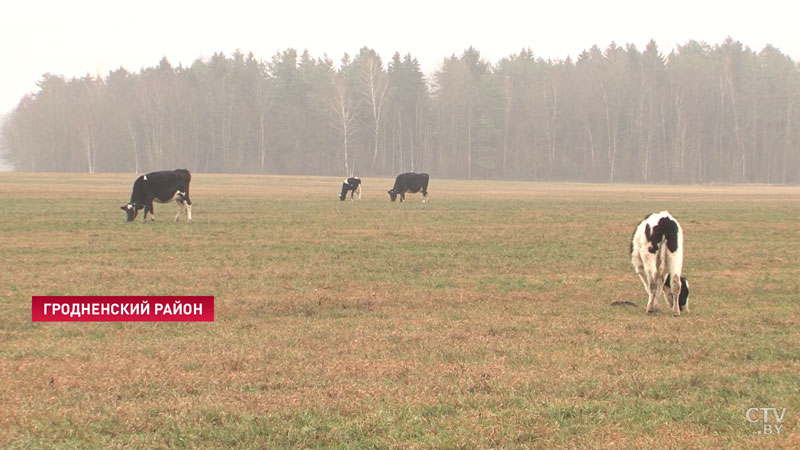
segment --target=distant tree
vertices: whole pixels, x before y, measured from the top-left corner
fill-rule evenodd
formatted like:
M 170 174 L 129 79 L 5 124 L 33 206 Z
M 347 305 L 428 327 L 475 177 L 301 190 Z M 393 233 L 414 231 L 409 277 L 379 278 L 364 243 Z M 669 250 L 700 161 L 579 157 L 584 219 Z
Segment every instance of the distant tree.
M 485 150 L 486 136 L 481 134 L 494 111 L 494 105 L 490 104 L 487 97 L 489 87 L 486 81 L 491 69 L 489 63 L 483 60 L 477 50 L 470 47 L 459 57 L 453 56 L 445 59 L 440 70 L 435 75 L 435 93 L 439 114 L 439 142 L 441 157 L 449 159 L 452 167 L 451 176 L 472 178 L 473 166 L 474 146 Z
M 664 113 L 666 108 L 665 101 L 668 87 L 665 60 L 659 51 L 655 42 L 651 39 L 642 55 L 639 66 L 640 74 L 640 93 L 638 126 L 641 131 L 638 146 L 640 150 L 638 161 L 641 180 L 645 182 L 651 181 L 653 174 L 653 165 L 654 153 L 661 154 L 667 151 L 666 144 L 667 118 Z
M 422 169 L 440 177 L 683 183 L 728 182 L 800 183 L 800 65 L 771 45 L 757 52 L 730 38 L 715 46 L 691 40 L 664 57 L 653 40 L 641 51 L 633 45 L 588 48 L 575 60 L 541 60 L 526 48 L 491 65 L 474 47 L 444 59 L 432 78 L 425 78 L 415 57 L 395 53 L 385 66 L 376 52 L 364 46 L 353 60 L 347 54 L 335 69 L 332 61 L 288 48 L 264 62 L 238 50 L 228 57 L 220 52 L 187 66 L 173 66 L 166 58 L 135 73 L 119 68 L 104 78 L 88 76 L 70 79 L 51 74 L 41 76 L 36 93 L 23 97 L 1 125 L 3 151 L 17 169 L 36 171 L 149 171 L 171 166 L 204 172 L 351 174 L 355 167 L 373 176 Z
M 350 69 L 355 91 L 358 96 L 366 117 L 363 121 L 371 132 L 371 152 L 370 173 L 374 170 L 380 147 L 380 140 L 384 117 L 384 107 L 389 84 L 387 74 L 383 67 L 382 60 L 374 50 L 363 47 L 354 60 Z
M 430 99 L 428 87 L 418 61 L 409 54 L 402 57 L 396 52 L 388 66 L 389 92 L 388 96 L 391 137 L 390 147 L 392 151 L 389 167 L 384 161 L 384 171 L 392 174 L 409 170 L 416 171 L 431 165 L 430 124 Z
M 349 151 L 350 139 L 353 132 L 353 126 L 355 111 L 352 90 L 348 78 L 350 63 L 349 57 L 346 54 L 342 59 L 340 67 L 332 79 L 332 88 L 330 102 L 330 107 L 333 113 L 333 119 L 331 122 L 334 128 L 338 133 L 339 139 L 344 165 L 344 176 L 351 176 L 351 167 Z

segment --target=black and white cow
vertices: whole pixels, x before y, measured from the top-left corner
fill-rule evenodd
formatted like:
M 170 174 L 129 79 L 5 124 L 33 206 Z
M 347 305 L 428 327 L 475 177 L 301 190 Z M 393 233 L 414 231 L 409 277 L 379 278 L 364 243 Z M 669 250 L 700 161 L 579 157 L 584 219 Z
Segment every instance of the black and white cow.
M 341 192 L 339 197 L 341 201 L 344 201 L 346 197 L 348 192 L 350 192 L 351 200 L 352 202 L 354 199 L 354 194 L 358 194 L 358 200 L 361 200 L 361 182 L 360 178 L 356 177 L 350 177 L 345 179 L 342 186 Z
M 688 305 L 689 287 L 686 278 L 682 276 L 683 252 L 683 231 L 678 221 L 665 210 L 648 216 L 635 229 L 631 242 L 631 261 L 648 294 L 647 313 L 653 312 L 656 308 L 657 297 L 662 292 L 675 316 L 689 311 Z
M 416 193 L 421 191 L 423 195 L 423 203 L 427 201 L 427 189 L 429 181 L 429 175 L 426 173 L 413 173 L 409 172 L 398 175 L 395 181 L 394 187 L 388 191 L 391 201 L 394 202 L 399 194 L 400 196 L 400 202 L 404 201 L 406 192 Z
M 162 203 L 168 203 L 174 198 L 179 206 L 174 221 L 178 221 L 182 208 L 186 210 L 187 221 L 191 221 L 191 201 L 189 195 L 189 186 L 191 179 L 191 173 L 185 169 L 176 169 L 176 170 L 152 172 L 138 177 L 134 182 L 130 202 L 120 208 L 127 213 L 127 221 L 131 223 L 136 217 L 139 210 L 144 209 L 143 221 L 145 221 L 149 212 L 154 221 L 153 200 Z

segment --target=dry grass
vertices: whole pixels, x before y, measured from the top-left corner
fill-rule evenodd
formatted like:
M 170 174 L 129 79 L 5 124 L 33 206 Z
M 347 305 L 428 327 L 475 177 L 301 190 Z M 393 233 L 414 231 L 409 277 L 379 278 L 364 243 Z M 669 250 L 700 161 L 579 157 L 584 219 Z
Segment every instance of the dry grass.
M 338 202 L 339 178 L 193 175 L 194 223 L 172 223 L 173 206 L 156 205 L 157 222 L 126 224 L 119 206 L 127 200 L 134 175 L 13 174 L 0 175 L 0 446 L 100 448 L 128 447 L 249 448 L 279 447 L 730 448 L 796 448 L 800 443 L 800 359 L 798 318 L 800 241 L 800 189 L 763 186 L 733 187 L 622 186 L 431 180 L 429 204 L 413 194 L 405 204 L 387 202 L 391 179 L 366 179 L 363 202 Z M 644 315 L 644 292 L 629 263 L 626 249 L 633 227 L 647 213 L 667 208 L 681 221 L 686 233 L 686 271 L 692 287 L 691 315 L 673 319 L 669 314 Z M 31 295 L 136 295 L 216 295 L 216 323 L 30 323 Z M 743 416 L 749 407 L 788 408 L 781 436 L 759 436 Z M 610 306 L 615 301 L 630 301 L 637 306 Z

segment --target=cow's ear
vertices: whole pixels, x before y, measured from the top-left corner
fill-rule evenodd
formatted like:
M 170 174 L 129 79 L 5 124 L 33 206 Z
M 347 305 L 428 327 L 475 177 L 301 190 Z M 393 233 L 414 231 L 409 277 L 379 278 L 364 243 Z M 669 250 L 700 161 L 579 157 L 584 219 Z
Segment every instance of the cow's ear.
M 127 203 L 126 205 L 122 205 L 120 208 L 121 210 L 126 211 L 129 207 L 129 206 Z

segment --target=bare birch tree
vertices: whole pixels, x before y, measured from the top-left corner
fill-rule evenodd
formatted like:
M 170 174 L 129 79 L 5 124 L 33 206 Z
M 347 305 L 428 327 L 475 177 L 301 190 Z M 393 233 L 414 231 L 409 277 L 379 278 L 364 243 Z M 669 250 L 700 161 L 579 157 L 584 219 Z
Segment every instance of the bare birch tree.
M 345 176 L 351 176 L 349 157 L 348 152 L 349 138 L 352 132 L 354 116 L 354 111 L 352 97 L 352 93 L 342 71 L 334 76 L 333 83 L 333 97 L 331 100 L 331 107 L 334 117 L 332 123 L 339 136 L 344 162 Z
M 363 48 L 354 65 L 358 67 L 358 71 L 356 83 L 358 94 L 364 98 L 369 110 L 372 139 L 372 154 L 370 171 L 374 170 L 379 150 L 379 143 L 380 133 L 383 122 L 383 109 L 388 89 L 388 76 L 384 70 L 380 57 L 372 50 Z

